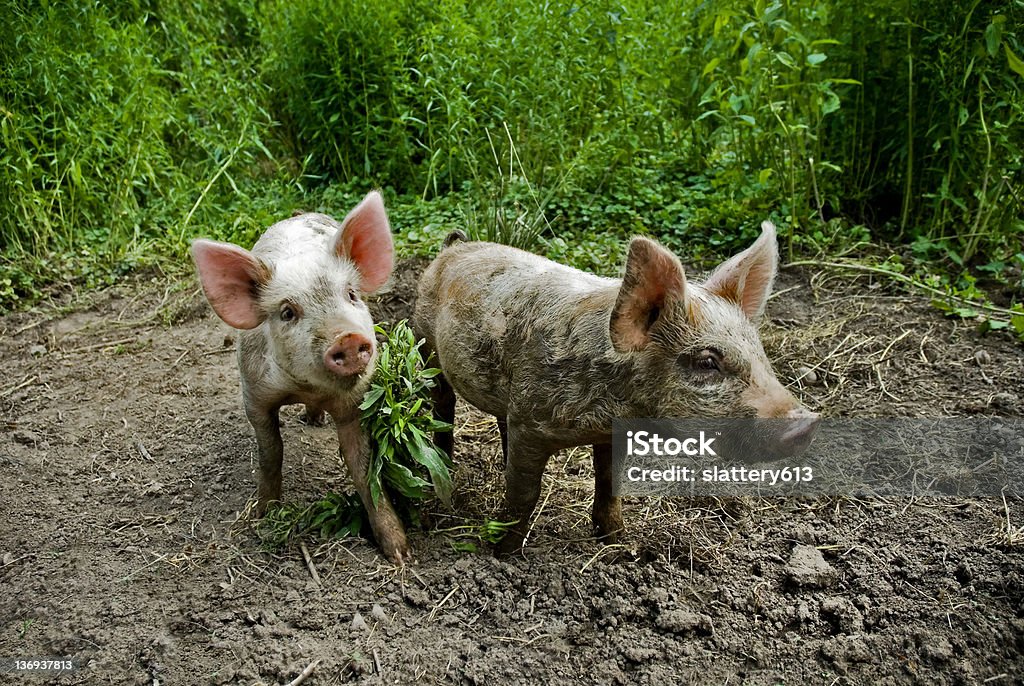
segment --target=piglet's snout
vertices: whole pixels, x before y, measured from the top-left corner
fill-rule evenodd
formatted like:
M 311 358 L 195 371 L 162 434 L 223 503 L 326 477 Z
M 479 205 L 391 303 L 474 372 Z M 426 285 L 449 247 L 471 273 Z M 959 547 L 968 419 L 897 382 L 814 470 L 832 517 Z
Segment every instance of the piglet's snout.
M 801 407 L 788 412 L 787 416 L 786 429 L 780 437 L 781 442 L 786 448 L 789 454 L 798 454 L 807 448 L 811 442 L 817 430 L 820 418 L 818 414 Z
M 357 375 L 365 371 L 373 355 L 373 344 L 371 340 L 359 333 L 349 333 L 338 337 L 328 349 L 324 356 L 325 365 L 330 372 L 343 377 Z

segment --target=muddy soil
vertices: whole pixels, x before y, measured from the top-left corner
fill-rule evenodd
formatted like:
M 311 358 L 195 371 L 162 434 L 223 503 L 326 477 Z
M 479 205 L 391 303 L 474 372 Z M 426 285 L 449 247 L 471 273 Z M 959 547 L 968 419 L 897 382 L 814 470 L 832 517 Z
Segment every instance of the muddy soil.
M 63 298 L 0 320 L 0 469 L 0 658 L 70 657 L 79 669 L 63 676 L 0 673 L 0 683 L 125 684 L 287 684 L 312 667 L 304 683 L 609 684 L 1024 684 L 1024 507 L 1019 492 L 994 500 L 734 499 L 628 499 L 624 506 L 627 530 L 620 546 L 604 546 L 590 537 L 591 468 L 586 450 L 563 452 L 548 466 L 541 503 L 524 553 L 507 560 L 465 550 L 467 526 L 497 514 L 503 486 L 494 421 L 460 405 L 456 455 L 457 512 L 429 504 L 426 528 L 410 531 L 417 561 L 403 569 L 391 567 L 365 539 L 303 542 L 265 551 L 245 513 L 254 493 L 254 441 L 241 409 L 229 329 L 213 316 L 194 284 L 153 277 L 71 300 Z M 764 340 L 781 376 L 812 407 L 830 416 L 1020 415 L 1024 405 L 1023 349 L 1006 337 L 980 337 L 970 326 L 943 317 L 922 297 L 889 291 L 865 277 L 807 271 L 783 274 L 770 307 Z M 286 500 L 313 503 L 329 491 L 350 489 L 331 428 L 302 425 L 296 407 L 284 413 Z M 380 316 L 391 321 L 410 315 L 418 263 L 404 263 L 393 292 L 375 305 Z M 795 379 L 814 367 L 815 384 Z

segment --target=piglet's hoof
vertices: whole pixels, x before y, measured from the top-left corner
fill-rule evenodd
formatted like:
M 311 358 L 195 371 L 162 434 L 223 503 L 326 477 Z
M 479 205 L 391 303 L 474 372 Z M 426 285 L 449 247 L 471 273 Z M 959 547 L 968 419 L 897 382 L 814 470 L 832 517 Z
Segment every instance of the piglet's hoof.
M 386 557 L 395 565 L 400 567 L 412 562 L 413 557 L 411 546 L 403 539 L 400 543 L 386 544 L 381 543 L 381 548 L 385 553 Z

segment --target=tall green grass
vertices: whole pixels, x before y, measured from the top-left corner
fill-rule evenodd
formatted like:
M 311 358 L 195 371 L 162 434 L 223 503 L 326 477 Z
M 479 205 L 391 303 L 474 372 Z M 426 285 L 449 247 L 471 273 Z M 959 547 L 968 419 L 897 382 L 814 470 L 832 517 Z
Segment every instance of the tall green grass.
M 956 263 L 987 261 L 1024 241 L 1024 173 L 1024 61 L 1024 3 L 1016 1 L 955 0 L 947 3 L 913 2 L 892 3 L 870 0 L 834 6 L 835 58 L 853 82 L 836 87 L 842 105 L 823 132 L 829 158 L 843 169 L 830 202 L 842 214 L 880 229 L 875 234 L 885 240 L 933 241 Z
M 398 218 L 399 240 L 416 252 L 425 250 L 439 224 L 464 224 L 481 236 L 519 231 L 518 242 L 538 241 L 554 255 L 608 271 L 599 249 L 582 249 L 600 233 L 653 232 L 675 246 L 731 249 L 753 235 L 760 220 L 771 215 L 785 229 L 791 248 L 843 233 L 914 245 L 915 253 L 956 268 L 1013 258 L 1024 236 L 1024 45 L 1024 4 L 1019 0 L 796 2 L 788 0 L 633 0 L 584 2 L 299 0 L 73 1 L 64 3 L 3 0 L 0 11 L 0 302 L 9 303 L 52 280 L 108 280 L 156 255 L 180 257 L 187 238 L 200 233 L 249 243 L 265 225 L 299 207 L 343 213 L 350 198 L 372 186 L 385 187 Z
M 0 239 L 0 303 L 31 293 L 38 283 L 87 278 L 87 285 L 106 281 L 162 252 L 178 250 L 193 231 L 224 235 L 232 222 L 243 221 L 259 181 L 275 173 L 272 157 L 261 141 L 273 124 L 264 107 L 266 89 L 257 72 L 259 45 L 249 30 L 246 18 L 254 16 L 251 3 L 6 2 L 0 9 Z

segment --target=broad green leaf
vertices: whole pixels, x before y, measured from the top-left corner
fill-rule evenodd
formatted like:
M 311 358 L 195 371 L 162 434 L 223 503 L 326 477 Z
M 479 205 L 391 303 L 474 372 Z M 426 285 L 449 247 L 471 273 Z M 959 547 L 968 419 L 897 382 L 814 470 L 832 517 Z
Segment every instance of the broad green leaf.
M 984 34 L 986 50 L 990 57 L 995 57 L 1002 37 L 1003 23 L 1005 23 L 1006 17 L 1002 15 L 997 15 L 987 27 Z
M 373 406 L 384 394 L 384 389 L 374 385 L 366 394 L 362 402 L 359 406 L 359 409 L 364 410 Z
M 948 314 L 965 319 L 972 319 L 976 318 L 980 315 L 979 311 L 973 308 L 964 306 L 962 307 L 951 307 Z
M 1010 68 L 1020 76 L 1024 77 L 1024 62 L 1018 57 L 1011 50 L 1008 44 L 1004 42 L 1003 44 L 1004 48 Z
M 426 495 L 425 489 L 431 486 L 429 482 L 417 476 L 405 465 L 393 462 L 385 466 L 385 472 L 389 486 L 405 497 L 415 500 L 422 500 Z
M 758 42 L 754 42 L 750 47 L 748 51 L 746 59 L 751 67 L 756 62 L 757 58 L 761 53 L 763 49 L 762 43 Z
M 980 323 L 978 328 L 980 333 L 984 334 L 990 331 L 993 331 L 1005 329 L 1010 326 L 1010 321 L 987 319 L 987 318 Z
M 431 476 L 435 492 L 446 506 L 451 507 L 452 482 L 448 468 L 437 449 L 433 446 L 428 444 L 420 437 L 415 436 L 411 446 L 414 459 L 421 464 L 426 467 Z
M 980 271 L 984 271 L 992 273 L 998 273 L 1004 270 L 1006 266 L 1005 262 L 999 260 L 995 260 L 983 265 L 976 267 Z
M 702 76 L 704 76 L 710 73 L 716 69 L 721 60 L 720 58 L 716 57 L 711 60 L 708 63 L 703 69 Z
M 322 525 L 329 519 L 337 515 L 336 511 L 332 510 L 325 510 L 315 517 L 313 519 L 311 523 L 311 528 L 318 528 Z
M 453 428 L 452 424 L 438 420 L 431 420 L 425 423 L 424 430 L 428 432 L 450 432 Z
M 823 53 L 812 53 L 806 56 L 807 63 L 813 66 L 819 65 L 827 59 L 827 55 Z
M 841 104 L 839 96 L 831 91 L 827 91 L 821 107 L 822 114 L 830 114 L 840 109 Z
M 372 503 L 376 508 L 382 490 L 381 477 L 380 475 L 383 461 L 379 459 L 371 459 L 368 479 Z
M 792 68 L 796 68 L 796 63 L 792 57 L 788 53 L 784 52 L 776 52 L 774 54 L 777 60 L 782 64 L 787 67 Z

